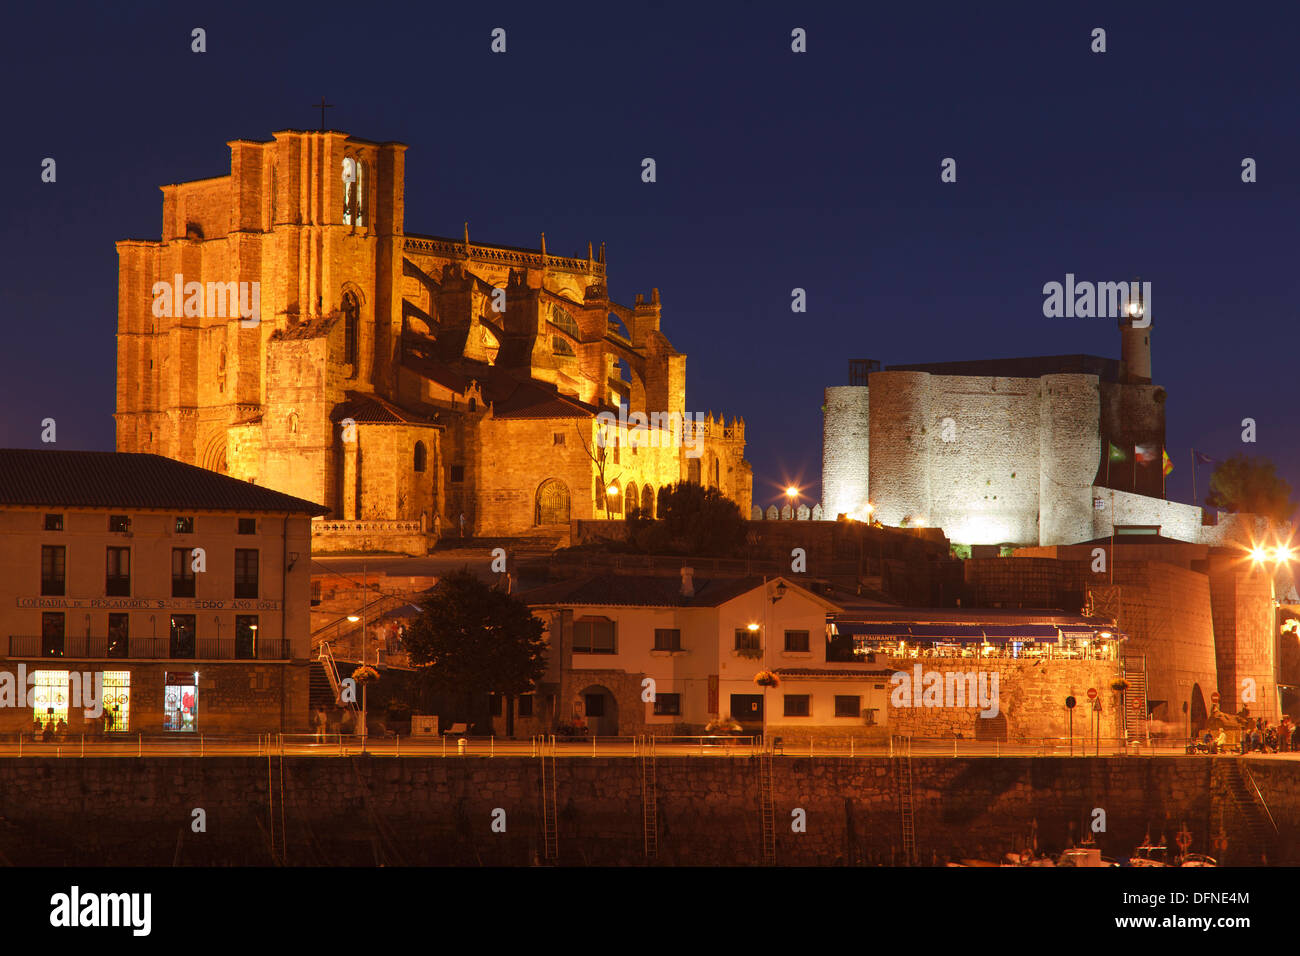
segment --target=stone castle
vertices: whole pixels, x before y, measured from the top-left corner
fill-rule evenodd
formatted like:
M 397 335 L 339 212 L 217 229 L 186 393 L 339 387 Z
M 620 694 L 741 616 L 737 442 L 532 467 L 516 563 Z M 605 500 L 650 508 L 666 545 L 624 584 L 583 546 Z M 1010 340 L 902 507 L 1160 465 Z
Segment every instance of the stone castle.
M 1120 318 L 1121 359 L 1074 355 L 892 366 L 880 371 L 878 363 L 855 359 L 850 366 L 850 385 L 825 389 L 823 445 L 823 512 L 829 520 L 840 514 L 862 517 L 867 513 L 886 526 L 938 526 L 957 545 L 1065 546 L 1110 535 L 1113 525 L 1158 526 L 1164 536 L 1187 542 L 1218 544 L 1228 528 L 1203 526 L 1201 508 L 1164 500 L 1165 390 L 1151 381 L 1150 319 Z
M 313 548 L 424 552 L 440 534 L 503 536 L 564 527 L 573 518 L 617 518 L 634 508 L 654 515 L 658 489 L 685 480 L 717 488 L 749 514 L 752 488 L 742 420 L 686 412 L 684 359 L 662 332 L 658 289 L 626 308 L 608 298 L 604 246 L 573 258 L 548 254 L 544 233 L 537 250 L 471 242 L 467 223 L 460 239 L 408 234 L 404 227 L 405 144 L 361 140 L 341 132 L 283 131 L 268 142 L 232 140 L 229 175 L 163 187 L 162 239 L 119 241 L 116 450 L 158 453 L 322 504 L 332 512 L 314 526 Z M 657 423 L 646 430 L 637 412 Z

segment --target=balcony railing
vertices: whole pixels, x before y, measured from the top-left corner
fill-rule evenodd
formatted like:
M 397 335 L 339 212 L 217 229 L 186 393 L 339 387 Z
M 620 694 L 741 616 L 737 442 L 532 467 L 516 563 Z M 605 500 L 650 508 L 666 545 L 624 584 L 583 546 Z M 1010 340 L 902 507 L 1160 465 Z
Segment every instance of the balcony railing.
M 291 640 L 258 637 L 254 640 L 242 638 L 203 638 L 172 641 L 170 637 L 154 638 L 113 638 L 101 636 L 82 636 L 44 637 L 39 635 L 10 636 L 8 642 L 9 658 L 80 659 L 276 660 L 291 660 Z

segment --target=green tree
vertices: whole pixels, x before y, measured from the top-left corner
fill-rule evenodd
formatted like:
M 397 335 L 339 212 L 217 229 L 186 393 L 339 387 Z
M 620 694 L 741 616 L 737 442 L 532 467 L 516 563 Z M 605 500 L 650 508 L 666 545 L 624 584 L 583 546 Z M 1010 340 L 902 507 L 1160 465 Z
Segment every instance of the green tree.
M 670 552 L 701 556 L 730 556 L 738 554 L 745 544 L 747 526 L 738 506 L 715 488 L 706 489 L 698 484 L 684 482 L 660 489 L 657 501 L 658 518 L 652 521 L 636 514 L 627 518 L 632 527 L 630 537 L 637 550 L 648 552 Z
M 1210 491 L 1205 501 L 1208 505 L 1228 511 L 1264 515 L 1269 517 L 1279 524 L 1287 524 L 1296 507 L 1291 498 L 1292 490 L 1287 482 L 1276 473 L 1275 465 L 1266 459 L 1246 457 L 1243 453 L 1218 464 L 1210 479 Z
M 423 604 L 422 613 L 407 630 L 404 641 L 428 691 L 448 695 L 460 700 L 469 721 L 481 724 L 487 717 L 486 706 L 489 693 L 504 694 L 509 705 L 514 695 L 530 692 L 545 670 L 546 651 L 543 625 L 520 600 L 487 584 L 465 568 L 442 577 Z

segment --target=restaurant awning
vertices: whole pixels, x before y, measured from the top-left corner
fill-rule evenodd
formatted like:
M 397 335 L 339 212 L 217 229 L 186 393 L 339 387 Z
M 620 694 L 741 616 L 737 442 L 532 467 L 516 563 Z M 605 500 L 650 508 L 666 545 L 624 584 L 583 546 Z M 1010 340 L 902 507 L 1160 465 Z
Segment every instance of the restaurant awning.
M 985 625 L 947 624 L 870 623 L 835 621 L 838 634 L 866 638 L 889 638 L 927 642 L 1054 643 L 1060 640 L 1079 640 L 1092 638 L 1096 632 L 1095 628 L 1079 625 L 1027 624 L 991 624 Z

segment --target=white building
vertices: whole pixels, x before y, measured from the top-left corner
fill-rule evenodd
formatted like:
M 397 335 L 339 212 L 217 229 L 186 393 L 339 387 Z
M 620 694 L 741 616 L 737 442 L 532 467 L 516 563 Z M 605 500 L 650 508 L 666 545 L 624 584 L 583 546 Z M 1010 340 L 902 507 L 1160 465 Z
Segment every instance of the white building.
M 888 672 L 853 663 L 839 664 L 827 662 L 828 619 L 842 608 L 785 577 L 699 580 L 688 567 L 676 578 L 607 574 L 552 583 L 520 595 L 547 625 L 552 648 L 541 706 L 516 715 L 515 733 L 527 733 L 530 716 L 537 732 L 550 732 L 565 725 L 584 724 L 592 735 L 603 736 L 646 734 L 701 733 L 712 720 L 731 716 L 747 731 L 772 733 L 817 727 L 856 728 L 885 720 Z M 759 686 L 754 678 L 762 672 L 777 672 L 778 686 Z

